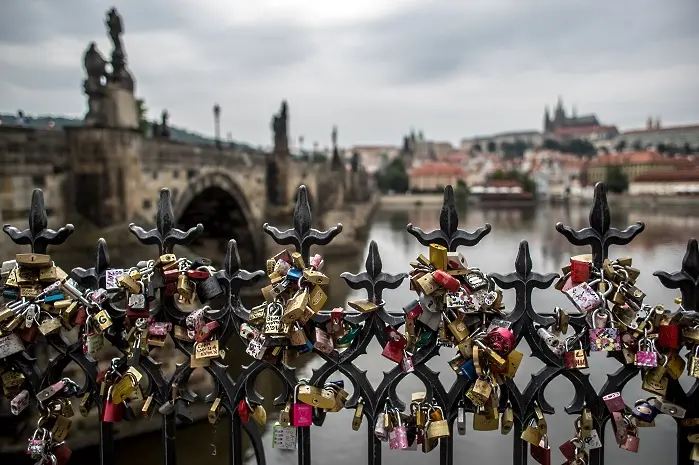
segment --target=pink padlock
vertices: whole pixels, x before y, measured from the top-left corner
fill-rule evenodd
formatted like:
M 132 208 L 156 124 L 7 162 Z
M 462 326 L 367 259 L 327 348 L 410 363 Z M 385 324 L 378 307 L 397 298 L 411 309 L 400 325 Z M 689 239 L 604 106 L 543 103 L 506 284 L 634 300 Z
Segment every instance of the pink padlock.
M 320 328 L 316 326 L 315 333 L 315 342 L 313 346 L 314 348 L 323 353 L 328 354 L 332 353 L 334 349 L 333 341 L 329 335 L 329 334 L 324 331 Z
M 295 387 L 294 392 L 294 401 L 293 405 L 291 418 L 292 426 L 297 427 L 307 427 L 312 425 L 312 406 L 310 405 L 298 402 L 298 391 L 300 384 Z
M 627 422 L 623 415 L 620 412 L 616 411 L 612 413 L 613 427 L 615 434 L 615 438 L 618 444 L 621 446 L 625 444 L 628 436 Z
M 166 322 L 158 322 L 154 321 L 150 323 L 148 329 L 148 333 L 152 335 L 159 336 L 165 336 L 169 333 L 172 328 L 172 323 Z
M 624 401 L 620 392 L 616 392 L 603 396 L 602 399 L 605 403 L 607 407 L 610 412 L 619 412 L 625 410 L 626 406 L 625 401 Z
M 219 323 L 216 321 L 211 321 L 202 326 L 196 334 L 195 339 L 198 342 L 202 342 L 209 338 L 213 333 L 215 329 L 219 327 Z
M 631 452 L 637 453 L 639 448 L 639 437 L 634 434 L 627 434 L 626 438 L 623 444 L 620 445 L 620 448 Z
M 485 338 L 485 344 L 491 348 L 501 356 L 506 356 L 513 350 L 516 345 L 516 337 L 512 331 L 506 328 L 498 327 L 490 331 Z
M 398 425 L 393 427 L 393 429 L 389 431 L 388 436 L 389 444 L 389 448 L 395 450 L 407 450 L 410 446 L 408 441 L 407 432 L 407 428 L 402 422 L 399 411 L 395 410 L 395 416 L 397 419 Z
M 318 271 L 322 268 L 324 264 L 324 260 L 320 254 L 316 254 L 310 259 L 309 263 L 312 268 Z

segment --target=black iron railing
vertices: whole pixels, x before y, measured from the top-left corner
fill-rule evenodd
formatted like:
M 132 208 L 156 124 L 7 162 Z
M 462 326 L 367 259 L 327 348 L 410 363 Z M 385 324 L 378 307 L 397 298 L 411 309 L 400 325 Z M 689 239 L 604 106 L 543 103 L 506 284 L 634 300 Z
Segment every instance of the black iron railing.
M 507 315 L 518 342 L 524 337 L 534 356 L 546 364 L 521 391 L 511 379 L 503 387 L 500 410 L 509 402 L 514 411 L 514 435 L 502 441 L 514 440 L 512 464 L 527 464 L 529 447 L 519 436 L 535 414 L 535 406 L 540 405 L 544 413 L 553 414 L 554 410 L 544 396 L 545 387 L 558 376 L 565 376 L 575 388 L 574 401 L 565 409 L 568 414 L 579 414 L 585 405 L 590 409 L 601 440 L 611 416 L 601 399 L 603 395 L 622 390 L 626 383 L 638 373 L 638 367 L 626 365 L 617 353 L 612 353 L 623 365 L 597 393 L 584 372 L 565 369 L 560 358 L 547 349 L 537 334 L 538 326 L 553 324 L 554 314 L 536 312 L 531 303 L 532 290 L 549 288 L 558 275 L 533 272 L 528 242 L 521 241 L 513 273 L 490 275 L 502 289 L 515 289 L 517 303 Z M 283 390 L 275 400 L 275 405 L 284 405 L 298 382 L 295 370 L 284 364 L 255 360 L 234 380 L 225 365 L 215 358 L 206 369 L 214 379 L 215 389 L 206 399 L 199 400 L 186 386 L 193 369 L 188 361 L 178 366 L 171 376 L 165 376 L 158 362 L 145 355 L 135 365 L 148 379 L 146 395 L 159 407 L 170 403 L 174 408 L 161 410 L 164 464 L 176 464 L 175 440 L 178 421 L 189 421 L 186 406 L 195 401 L 211 403 L 217 398 L 228 413 L 230 450 L 229 464 L 243 464 L 243 431 L 249 437 L 258 463 L 265 464 L 265 457 L 260 428 L 253 422 L 243 423 L 236 411 L 239 402 L 246 398 L 253 404 L 261 404 L 263 400 L 254 388 L 255 379 L 263 370 L 272 369 L 283 381 Z M 367 429 L 368 463 L 378 465 L 382 462 L 381 443 L 374 433 L 373 425 L 388 400 L 401 411 L 406 407 L 396 393 L 396 387 L 405 374 L 398 365 L 386 373 L 381 383 L 374 389 L 363 370 L 353 364 L 375 337 L 382 346 L 387 343 L 386 326 L 401 327 L 406 313 L 381 307 L 373 313 L 348 313 L 345 320 L 362 329 L 348 348 L 341 352 L 317 353 L 325 362 L 313 372 L 310 384 L 322 386 L 336 371 L 344 374 L 354 387 L 353 395 L 345 402 L 345 408 L 355 408 L 361 397 Z M 97 363 L 83 351 L 83 340 L 70 342 L 57 333 L 38 339 L 33 344 L 49 344 L 60 354 L 41 372 L 29 350 L 7 357 L 4 362 L 24 375 L 29 390 L 34 395 L 61 379 L 67 365 L 74 361 L 83 372 L 87 381 L 74 395 L 93 398 L 101 419 L 105 406 Z M 223 268 L 213 274 L 226 293 L 223 302 L 211 301 L 207 317 L 219 324 L 219 344 L 224 348 L 231 338 L 238 337 L 241 324 L 247 321 L 249 313 L 238 298 L 241 288 L 253 285 L 265 274 L 261 271 L 241 270 L 236 241 L 230 240 Z M 588 228 L 576 231 L 559 223 L 555 227 L 573 245 L 591 247 L 594 263 L 601 265 L 610 245 L 626 245 L 645 228 L 640 222 L 622 231 L 610 227 L 610 214 L 604 186 L 597 184 Z M 414 373 L 426 386 L 427 396 L 441 407 L 451 427 L 455 421 L 458 408 L 470 383 L 466 377 L 459 376 L 451 386 L 442 385 L 437 374 L 426 365 L 429 360 L 439 355 L 440 345 L 433 340 L 413 356 Z M 283 232 L 265 223 L 263 230 L 279 244 L 292 246 L 308 261 L 311 247 L 326 245 L 342 231 L 341 224 L 323 232 L 313 229 L 306 191 L 303 185 L 299 191 L 291 229 Z M 423 245 L 439 244 L 453 252 L 459 247 L 473 247 L 492 230 L 489 224 L 470 233 L 459 229 L 452 188 L 447 187 L 440 216 L 440 229 L 428 233 L 408 224 L 407 230 Z M 178 246 L 191 243 L 203 230 L 201 224 L 186 231 L 176 230 L 169 190 L 163 189 L 160 195 L 155 229 L 147 231 L 132 224 L 129 229 L 142 244 L 157 247 L 158 255 L 170 253 Z M 7 225 L 4 229 L 16 244 L 29 246 L 33 253 L 45 253 L 48 246 L 61 245 L 73 231 L 72 224 L 55 231 L 48 229 L 42 191 L 36 190 L 33 195 L 28 229 L 22 231 Z M 364 272 L 357 274 L 343 273 L 342 277 L 351 289 L 366 291 L 369 301 L 382 302 L 382 292 L 398 287 L 408 275 L 383 273 L 377 244 L 371 241 Z M 697 311 L 699 304 L 699 251 L 696 240 L 690 239 L 680 271 L 655 273 L 666 288 L 680 289 L 684 311 Z M 95 262 L 90 269 L 76 268 L 70 274 L 80 285 L 93 290 L 106 288 L 107 271 L 110 267 L 106 241 L 99 239 Z M 125 302 L 111 299 L 102 304 L 112 317 L 112 326 L 104 332 L 106 337 L 119 351 L 126 352 L 125 323 L 128 310 Z M 161 289 L 152 296 L 149 314 L 159 321 L 183 325 L 187 315 Z M 671 381 L 667 397 L 687 408 L 687 418 L 699 416 L 697 383 L 688 392 L 684 392 L 677 381 Z M 114 464 L 114 423 L 100 421 L 99 444 L 101 465 Z M 310 426 L 298 429 L 298 464 L 324 463 L 311 458 Z M 690 464 L 691 443 L 686 439 L 689 429 L 678 422 L 678 464 Z M 440 440 L 440 464 L 454 464 L 453 437 Z M 176 349 L 190 357 L 193 353 L 193 343 L 174 338 Z M 589 464 L 600 465 L 604 463 L 603 447 L 590 452 Z M 571 316 L 570 323 L 579 333 L 587 327 L 583 316 Z M 330 312 L 321 311 L 310 320 L 318 325 L 326 325 Z M 314 425 L 322 426 L 325 416 L 323 411 L 314 411 Z M 173 398 L 173 387 L 177 387 L 177 396 Z

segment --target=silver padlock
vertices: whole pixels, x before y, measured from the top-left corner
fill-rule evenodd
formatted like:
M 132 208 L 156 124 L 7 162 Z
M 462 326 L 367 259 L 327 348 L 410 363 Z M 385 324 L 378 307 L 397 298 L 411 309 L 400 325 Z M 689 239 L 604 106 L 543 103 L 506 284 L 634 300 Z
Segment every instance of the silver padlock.
M 257 338 L 250 340 L 246 349 L 246 353 L 252 357 L 259 360 L 263 358 L 266 351 L 264 344 L 265 336 L 260 334 Z
M 292 426 L 282 426 L 279 422 L 275 422 L 273 429 L 273 443 L 271 447 L 284 450 L 292 450 L 296 449 L 297 437 L 297 428 Z
M 656 397 L 650 401 L 656 409 L 657 409 L 662 413 L 672 416 L 676 418 L 684 418 L 686 414 L 686 410 L 680 406 L 676 404 L 666 401 Z
M 384 419 L 387 414 L 386 412 L 382 412 L 377 415 L 377 418 L 374 429 L 374 433 L 379 440 L 383 442 L 388 442 L 388 432 L 384 425 Z
M 10 404 L 11 413 L 16 416 L 20 414 L 29 404 L 29 393 L 27 390 L 23 390 L 13 398 Z

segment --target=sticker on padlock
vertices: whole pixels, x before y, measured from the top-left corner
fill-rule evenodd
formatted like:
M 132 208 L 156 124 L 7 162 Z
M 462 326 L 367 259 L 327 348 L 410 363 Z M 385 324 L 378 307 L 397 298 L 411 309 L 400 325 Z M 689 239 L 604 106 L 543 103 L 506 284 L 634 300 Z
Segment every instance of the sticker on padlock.
M 602 305 L 602 300 L 597 292 L 593 290 L 591 286 L 586 282 L 582 282 L 581 284 L 573 287 L 565 292 L 568 297 L 575 306 L 583 313 L 587 313 L 593 311 Z
M 616 392 L 608 394 L 602 397 L 602 399 L 610 412 L 618 412 L 622 411 L 626 409 L 626 405 L 622 397 L 620 392 Z
M 638 341 L 638 349 L 635 356 L 635 363 L 637 367 L 654 368 L 658 366 L 658 354 L 655 348 L 655 343 L 647 337 L 647 329 L 644 333 L 645 337 Z
M 590 350 L 595 351 L 621 351 L 621 342 L 618 329 L 614 327 L 597 327 L 597 315 L 599 314 L 599 310 L 595 310 L 592 315 L 593 327 L 589 329 L 590 346 Z
M 397 410 L 394 411 L 397 423 L 388 433 L 388 440 L 390 449 L 399 450 L 405 450 L 410 447 L 407 436 L 407 428 L 404 424 L 403 426 L 400 412 Z
M 284 426 L 277 422 L 273 426 L 273 443 L 272 447 L 275 448 L 285 450 L 292 450 L 296 449 L 297 435 L 297 429 L 293 426 Z

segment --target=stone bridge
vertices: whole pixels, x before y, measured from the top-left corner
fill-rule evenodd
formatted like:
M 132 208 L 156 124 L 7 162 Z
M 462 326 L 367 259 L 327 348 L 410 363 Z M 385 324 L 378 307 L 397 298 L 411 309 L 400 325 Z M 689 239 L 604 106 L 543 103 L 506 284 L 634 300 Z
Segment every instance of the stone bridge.
M 101 229 L 132 222 L 153 223 L 160 189 L 167 186 L 171 190 L 175 216 L 180 227 L 189 227 L 201 222 L 206 228 L 198 246 L 224 248 L 226 241 L 232 237 L 248 245 L 241 248 L 241 260 L 249 265 L 262 263 L 267 239 L 260 229 L 264 221 L 276 221 L 281 214 L 288 219 L 299 184 L 307 185 L 318 228 L 342 222 L 345 227 L 344 240 L 350 242 L 362 234 L 374 201 L 367 174 L 355 159 L 349 171 L 340 158 L 333 129 L 333 161 L 318 164 L 298 161 L 289 154 L 287 103 L 283 102 L 279 113 L 273 117 L 274 149 L 272 153 L 264 153 L 238 145 L 218 143 L 195 145 L 171 140 L 166 111 L 161 124 L 152 124 L 152 131 L 141 131 L 135 92 L 135 80 L 126 65 L 126 55 L 121 38 L 121 18 L 115 10 L 109 10 L 107 23 L 113 46 L 110 63 L 103 58 L 93 42 L 83 55 L 86 74 L 84 86 L 88 110 L 81 125 L 59 129 L 41 129 L 0 124 L 0 215 L 7 222 L 26 215 L 31 191 L 35 187 L 43 188 L 49 213 L 66 220 L 76 213 Z
M 322 226 L 344 222 L 346 235 L 353 235 L 351 220 L 367 204 L 366 199 L 351 199 L 351 183 L 359 184 L 357 173 L 331 169 L 327 164 L 313 164 L 295 161 L 288 156 L 280 158 L 272 154 L 251 154 L 237 148 L 221 148 L 205 145 L 199 146 L 143 136 L 139 131 L 110 128 L 74 127 L 63 130 L 47 130 L 0 126 L 0 211 L 6 223 L 25 215 L 33 187 L 43 187 L 49 214 L 61 220 L 70 220 L 76 213 L 101 229 L 136 222 L 153 223 L 160 189 L 165 186 L 171 190 L 175 217 L 182 228 L 204 223 L 205 231 L 199 246 L 220 248 L 231 237 L 251 245 L 242 261 L 261 263 L 266 249 L 266 236 L 261 233 L 261 225 L 284 213 L 287 220 L 299 184 L 307 185 L 317 222 Z M 270 199 L 268 185 L 271 181 L 275 183 L 283 200 L 275 203 Z M 267 178 L 270 164 L 286 175 L 273 181 Z M 363 221 L 354 225 L 359 229 L 367 224 Z

